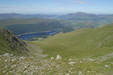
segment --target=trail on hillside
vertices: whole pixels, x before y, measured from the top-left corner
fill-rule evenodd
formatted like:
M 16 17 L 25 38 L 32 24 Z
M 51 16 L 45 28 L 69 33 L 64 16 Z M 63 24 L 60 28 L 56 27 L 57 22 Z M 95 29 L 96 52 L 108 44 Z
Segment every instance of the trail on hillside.
M 38 59 L 42 59 L 43 58 L 48 56 L 45 54 L 43 54 L 43 50 L 42 50 L 36 45 L 32 44 L 28 44 L 28 48 L 30 51 L 30 56 L 33 56 Z

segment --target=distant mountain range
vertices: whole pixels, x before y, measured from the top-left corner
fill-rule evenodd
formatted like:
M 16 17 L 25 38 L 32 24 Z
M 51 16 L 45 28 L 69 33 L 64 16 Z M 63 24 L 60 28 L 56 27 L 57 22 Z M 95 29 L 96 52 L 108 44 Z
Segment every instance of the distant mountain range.
M 1 26 L 7 29 L 12 31 L 16 34 L 18 35 L 22 35 L 26 33 L 37 33 L 39 34 L 43 32 L 50 32 L 54 30 L 58 32 L 69 32 L 77 29 L 86 28 L 94 28 L 109 24 L 112 24 L 113 22 L 113 14 L 93 14 L 81 12 L 77 12 L 79 13 L 72 13 L 64 15 L 52 15 L 36 14 L 28 14 L 30 15 L 23 14 L 17 14 L 13 13 L 9 14 L 0 14 L 0 26 Z
M 20 19 L 18 20 L 23 19 L 54 19 L 61 20 L 65 20 L 65 22 L 68 21 L 72 22 L 70 23 L 76 22 L 77 25 L 81 25 L 85 24 L 86 25 L 87 23 L 88 27 L 90 25 L 98 25 L 102 24 L 100 25 L 107 24 L 112 24 L 113 22 L 113 14 L 95 14 L 80 12 L 76 12 L 78 13 L 72 13 L 64 15 L 53 15 L 39 14 L 18 14 L 14 13 L 4 14 L 0 14 L 0 20 L 3 20 L 1 21 L 5 20 L 9 19 L 7 20 L 12 19 Z
M 0 14 L 0 20 L 8 19 L 12 19 L 10 18 L 14 19 L 25 18 L 23 19 L 36 18 L 55 18 L 59 15 L 51 15 L 39 14 L 21 14 L 11 13 L 7 14 L 3 13 L 5 14 Z
M 62 19 L 71 20 L 85 20 L 83 19 L 88 20 L 97 20 L 97 21 L 101 19 L 113 19 L 113 14 L 93 14 L 81 12 L 77 12 L 79 13 L 75 13 L 67 14 L 59 17 Z
M 100 18 L 110 18 L 108 17 L 113 18 L 113 14 L 95 14 L 80 12 L 76 12 L 78 13 L 71 13 L 64 15 L 55 15 L 41 14 L 24 14 L 10 13 L 6 13 L 0 14 L 0 19 L 2 20 L 3 19 L 16 18 L 27 18 L 25 19 L 30 18 L 45 18 L 48 19 L 46 18 L 53 19 L 66 19 L 70 20 L 79 19 L 89 18 L 89 19 L 93 18 L 93 19 L 97 18 L 95 19 Z

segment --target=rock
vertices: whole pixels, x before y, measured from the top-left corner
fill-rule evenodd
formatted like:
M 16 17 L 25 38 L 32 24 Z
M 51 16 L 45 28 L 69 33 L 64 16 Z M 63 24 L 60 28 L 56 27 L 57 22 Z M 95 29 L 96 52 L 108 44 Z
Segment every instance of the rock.
M 19 58 L 21 59 L 19 60 L 24 60 L 26 58 L 23 56 Z
M 73 65 L 76 63 L 74 62 L 70 62 L 67 64 Z
M 96 61 L 94 59 L 90 58 L 88 58 L 88 61 L 92 61 L 90 62 Z
M 81 63 L 82 63 L 81 59 L 80 62 Z
M 54 57 L 49 58 L 52 60 L 54 60 Z
M 61 60 L 62 58 L 59 54 L 56 56 L 56 60 Z
M 78 75 L 83 75 L 81 71 L 80 72 L 79 70 Z
M 88 71 L 86 72 L 90 73 L 90 71 Z
M 69 57 L 69 61 L 72 61 L 74 59 L 70 58 Z
M 67 75 L 71 75 L 68 73 L 64 74 Z
M 107 65 L 104 65 L 104 67 L 109 68 L 111 66 Z
M 11 55 L 9 53 L 5 53 L 5 54 L 2 55 L 5 56 L 7 57 Z

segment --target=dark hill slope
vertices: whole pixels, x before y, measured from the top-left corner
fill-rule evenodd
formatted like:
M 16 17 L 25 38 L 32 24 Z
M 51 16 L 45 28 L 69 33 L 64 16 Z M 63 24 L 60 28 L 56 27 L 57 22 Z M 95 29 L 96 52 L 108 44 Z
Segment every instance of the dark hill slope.
M 0 54 L 9 53 L 19 55 L 23 55 L 24 54 L 25 55 L 28 50 L 27 51 L 26 45 L 27 47 L 26 43 L 19 39 L 11 32 L 7 30 L 5 30 L 1 28 L 0 29 Z
M 74 29 L 70 26 L 68 26 L 63 23 L 61 23 L 63 22 L 58 20 L 52 19 L 8 19 L 6 20 L 1 20 L 0 22 L 0 26 L 5 27 L 7 29 L 12 31 L 16 34 L 33 33 L 32 32 L 40 33 L 39 32 L 51 31 L 55 30 L 59 32 L 68 32 L 73 30 Z

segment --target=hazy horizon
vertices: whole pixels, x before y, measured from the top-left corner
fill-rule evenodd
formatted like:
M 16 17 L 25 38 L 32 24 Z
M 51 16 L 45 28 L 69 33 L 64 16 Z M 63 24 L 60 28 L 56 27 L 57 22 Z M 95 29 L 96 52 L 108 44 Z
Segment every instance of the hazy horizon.
M 63 15 L 74 14 L 81 13 L 88 14 L 101 15 L 113 15 L 113 13 L 95 13 L 83 12 L 77 11 L 79 12 L 75 12 L 63 13 L 23 13 L 13 12 L 5 13 L 7 12 L 3 13 L 0 13 L 1 15 L 4 14 L 8 14 L 8 15 L 12 14 L 15 15 L 13 14 L 18 15 L 57 15 L 55 16 L 60 15 L 58 16 Z
M 65 14 L 69 13 L 84 12 L 88 13 L 103 14 L 113 14 L 113 10 L 112 9 L 113 5 L 113 1 L 111 0 L 107 1 L 109 0 L 45 0 L 47 1 L 43 0 L 9 0 L 11 1 L 7 0 L 4 0 L 0 1 L 0 13 L 13 13 L 28 14 Z

